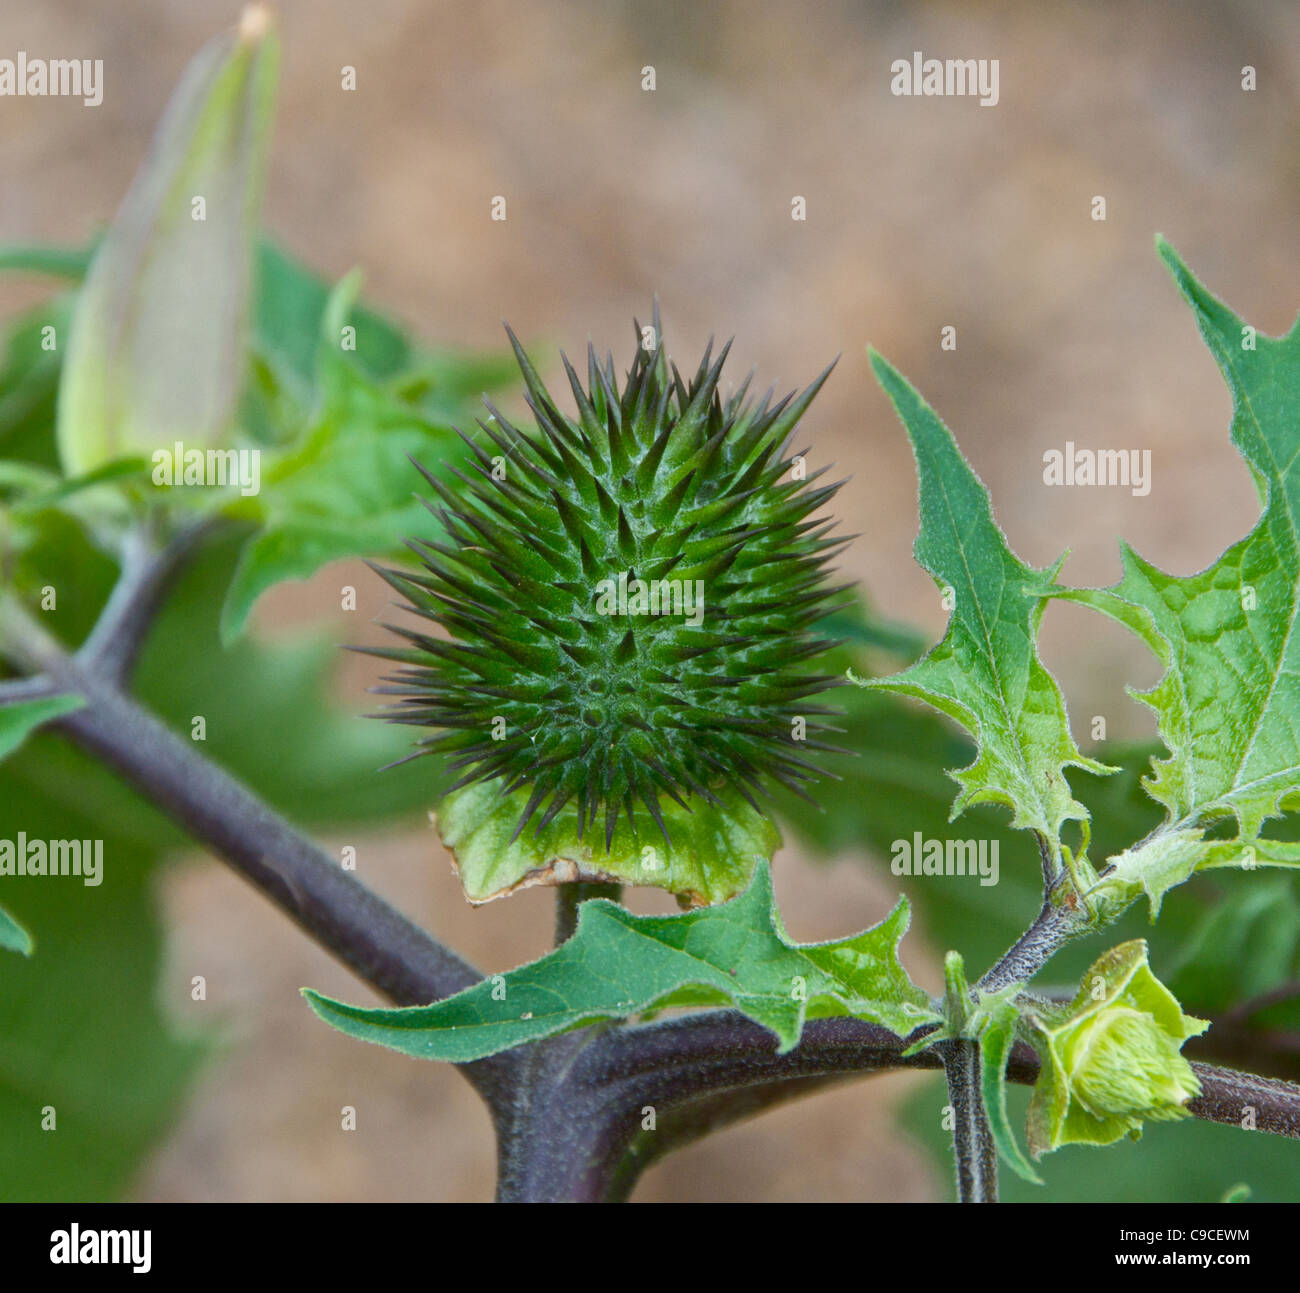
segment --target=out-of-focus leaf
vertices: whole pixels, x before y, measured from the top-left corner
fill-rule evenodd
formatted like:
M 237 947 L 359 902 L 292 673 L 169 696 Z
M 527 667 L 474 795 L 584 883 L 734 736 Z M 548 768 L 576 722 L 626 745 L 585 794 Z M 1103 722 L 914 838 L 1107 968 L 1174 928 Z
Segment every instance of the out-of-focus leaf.
M 270 241 L 263 240 L 259 249 L 255 317 L 255 349 L 273 363 L 280 374 L 295 384 L 297 391 L 304 399 L 315 384 L 323 322 L 332 291 L 327 283 Z M 404 333 L 382 316 L 362 306 L 354 306 L 351 317 L 359 337 L 354 359 L 369 376 L 379 381 L 407 371 L 412 361 L 412 347 Z
M 833 611 L 819 622 L 819 633 L 829 640 L 841 640 L 847 647 L 877 649 L 896 657 L 912 661 L 926 650 L 926 638 L 910 625 L 883 617 L 871 606 L 859 599 Z
M 83 280 L 93 257 L 97 242 L 82 248 L 35 245 L 12 245 L 0 246 L 0 271 L 23 272 L 68 279 L 77 283 Z
M 83 522 L 62 509 L 48 508 L 29 514 L 16 509 L 0 508 L 0 546 L 4 544 L 10 588 L 33 605 L 42 605 L 44 589 L 53 590 L 53 606 L 40 611 L 42 625 L 68 646 L 79 645 L 90 631 L 116 569 L 114 562 L 91 542 Z M 65 559 L 64 552 L 77 559 Z
M 29 957 L 33 949 L 33 942 L 29 933 L 0 907 L 0 949 L 14 951 Z
M 47 735 L 0 769 L 0 837 L 103 840 L 102 884 L 88 888 L 78 876 L 0 879 L 0 892 L 7 907 L 40 936 L 40 954 L 28 961 L 9 957 L 0 966 L 0 1135 L 5 1147 L 0 1164 L 0 1201 L 101 1200 L 121 1193 L 144 1153 L 169 1124 L 203 1051 L 195 1041 L 181 1041 L 165 1023 L 156 1003 L 161 940 L 150 889 L 150 855 L 133 842 L 132 807 L 110 778 Z M 68 780 L 52 784 L 32 773 L 53 763 Z
M 1300 979 L 1300 902 L 1291 877 L 1272 876 L 1267 879 L 1244 877 L 1207 909 L 1184 943 L 1169 979 L 1170 989 L 1190 1008 L 1201 1014 L 1217 1015 Z M 1294 995 L 1300 1001 L 1300 987 Z
M 7 459 L 24 459 L 53 469 L 59 465 L 53 437 L 48 431 L 53 422 L 62 355 L 61 345 L 67 336 L 71 314 L 69 297 L 61 297 L 28 312 L 10 324 L 0 365 L 0 454 Z M 48 349 L 47 337 L 53 339 L 58 349 Z
M 0 761 L 17 751 L 31 734 L 46 723 L 83 706 L 84 699 L 75 695 L 60 695 L 0 706 Z
M 348 556 L 393 554 L 412 538 L 436 539 L 441 528 L 414 495 L 419 476 L 410 459 L 414 458 L 435 473 L 461 461 L 465 446 L 452 430 L 429 422 L 322 342 L 322 409 L 301 444 L 265 463 L 260 494 L 246 502 L 260 525 L 246 546 L 226 599 L 222 620 L 223 641 L 232 643 L 241 633 L 254 603 L 263 592 L 284 579 L 305 579 L 328 562 Z
M 32 511 L 56 506 L 87 489 L 116 480 L 132 477 L 144 477 L 149 467 L 143 458 L 124 458 L 108 462 L 88 473 L 53 483 L 48 488 L 21 502 L 20 506 L 23 511 Z

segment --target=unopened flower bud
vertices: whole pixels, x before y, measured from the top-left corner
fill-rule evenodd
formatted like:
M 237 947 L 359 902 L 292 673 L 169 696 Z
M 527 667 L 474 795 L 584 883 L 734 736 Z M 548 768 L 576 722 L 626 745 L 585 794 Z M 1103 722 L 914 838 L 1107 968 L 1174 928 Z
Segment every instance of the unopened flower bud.
M 148 454 L 179 441 L 198 448 L 218 442 L 228 430 L 243 383 L 248 302 L 278 63 L 277 43 L 268 9 L 257 4 L 247 8 L 237 29 L 208 44 L 191 62 L 171 100 L 148 155 L 96 253 L 77 304 L 59 396 L 58 437 L 63 468 L 70 475 L 82 475 L 116 459 Z
M 1125 1135 L 1138 1138 L 1144 1120 L 1167 1120 L 1187 1116 L 1186 1103 L 1200 1092 L 1199 1082 L 1180 1049 L 1185 1040 L 1204 1031 L 1208 1023 L 1183 1014 L 1178 1002 L 1148 969 L 1146 942 L 1139 939 L 1114 948 L 1095 963 L 1084 976 L 1080 992 L 1068 1008 L 1034 1022 L 1042 1039 L 1042 1068 L 1030 1104 L 1028 1127 L 1030 1147 L 1036 1156 L 1069 1143 L 1109 1144 Z

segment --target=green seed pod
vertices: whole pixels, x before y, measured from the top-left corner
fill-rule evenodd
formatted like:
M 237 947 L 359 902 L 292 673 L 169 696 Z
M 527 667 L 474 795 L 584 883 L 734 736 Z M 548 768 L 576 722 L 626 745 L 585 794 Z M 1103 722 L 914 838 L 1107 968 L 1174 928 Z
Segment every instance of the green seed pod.
M 381 691 L 401 697 L 394 720 L 435 729 L 417 748 L 446 754 L 459 777 L 436 814 L 470 901 L 483 901 L 526 885 L 592 878 L 655 885 L 696 903 L 718 902 L 742 890 L 758 857 L 770 858 L 781 837 L 758 803 L 773 782 L 798 791 L 818 772 L 803 753 L 834 748 L 817 739 L 829 709 L 805 701 L 839 680 L 810 670 L 807 662 L 833 645 L 810 632 L 844 589 L 827 586 L 822 569 L 844 542 L 811 516 L 839 487 L 803 479 L 803 457 L 785 457 L 792 431 L 831 370 L 796 397 L 751 402 L 743 387 L 724 401 L 717 388 L 727 349 L 711 361 L 711 345 L 689 385 L 663 355 L 657 310 L 621 392 L 611 357 L 601 364 L 590 349 L 587 387 L 564 359 L 577 410 L 576 420 L 561 412 L 510 332 L 539 432 L 525 435 L 494 409 L 469 444 L 475 472 L 456 489 L 425 473 L 443 506 L 430 505 L 448 535 L 442 543 L 413 543 L 424 572 L 381 571 L 415 612 L 447 630 L 452 640 L 396 628 L 411 646 L 375 651 L 405 666 Z

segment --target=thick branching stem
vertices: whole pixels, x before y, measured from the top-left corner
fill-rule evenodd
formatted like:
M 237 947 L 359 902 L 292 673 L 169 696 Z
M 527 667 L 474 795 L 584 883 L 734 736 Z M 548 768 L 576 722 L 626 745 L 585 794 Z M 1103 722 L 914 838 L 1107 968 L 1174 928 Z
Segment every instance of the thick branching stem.
M 91 634 L 76 655 L 85 674 L 121 686 L 127 681 L 156 612 L 172 582 L 210 527 L 198 522 L 163 544 L 150 523 L 128 531 L 123 542 L 120 576 Z
M 978 1043 L 967 1038 L 958 1038 L 935 1045 L 942 1057 L 947 1084 L 953 1129 L 953 1144 L 959 1202 L 967 1203 L 997 1203 L 997 1154 L 989 1127 L 981 1092 L 981 1058 Z
M 997 1202 L 997 1152 L 991 1134 L 984 1102 L 981 1079 L 981 1051 L 973 1031 L 972 1008 L 975 1003 L 965 975 L 963 959 L 957 951 L 949 951 L 945 958 L 944 1019 L 948 1039 L 934 1046 L 942 1058 L 949 1098 L 948 1114 L 952 1121 L 954 1157 L 959 1201 L 966 1203 Z
M 709 1011 L 657 1022 L 568 1035 L 543 1045 L 563 1044 L 562 1057 L 552 1057 L 555 1085 L 534 1090 L 513 1137 L 509 1173 L 501 1179 L 501 1199 L 594 1201 L 628 1196 L 643 1170 L 665 1154 L 731 1124 L 830 1085 L 871 1073 L 901 1069 L 935 1070 L 945 1063 L 938 1045 L 907 1057 L 903 1053 L 914 1038 L 901 1040 L 882 1027 L 849 1018 L 809 1021 L 798 1048 L 779 1056 L 773 1034 L 735 1011 Z M 1198 1063 L 1193 1065 L 1203 1090 L 1188 1110 L 1199 1118 L 1300 1138 L 1300 1086 Z M 973 1136 L 971 1197 L 981 1179 L 988 1197 L 993 1179 L 992 1140 L 985 1131 Z M 1007 1063 L 1007 1080 L 1028 1086 L 1037 1079 L 1039 1064 L 1034 1051 L 1018 1044 Z M 971 1073 L 968 1087 L 978 1091 L 978 1075 Z
M 0 707 L 15 705 L 50 698 L 58 694 L 58 688 L 47 678 L 42 675 L 11 679 L 0 681 Z
M 976 992 L 987 994 L 995 993 L 1014 984 L 1028 982 L 1072 936 L 1083 931 L 1081 923 L 1067 908 L 1056 906 L 1048 899 L 1032 924 L 1003 956 L 976 985 Z
M 851 1019 L 818 1020 L 807 1023 L 799 1047 L 778 1056 L 773 1035 L 735 1011 L 715 1011 L 605 1032 L 578 1054 L 569 1072 L 570 1096 L 586 1099 L 593 1136 L 610 1119 L 606 1140 L 621 1131 L 626 1158 L 610 1178 L 610 1192 L 623 1198 L 645 1166 L 667 1152 L 725 1126 L 847 1077 L 903 1068 L 936 1069 L 943 1063 L 940 1044 L 910 1056 L 902 1054 L 915 1038 L 901 1040 L 879 1026 Z M 1300 1139 L 1300 1086 L 1198 1062 L 1193 1064 L 1203 1092 L 1187 1106 L 1194 1117 Z M 1007 1081 L 1031 1086 L 1037 1079 L 1040 1064 L 1033 1049 L 1018 1043 L 1007 1062 Z M 968 1157 L 983 1180 L 993 1181 L 992 1144 L 986 1130 L 973 1139 L 981 1151 Z M 641 1134 L 638 1119 L 646 1106 L 658 1110 L 659 1132 Z M 590 1163 L 609 1162 L 615 1157 L 612 1145 L 591 1145 Z M 966 1086 L 978 1090 L 978 1075 L 970 1074 Z
M 1193 1063 L 1192 1067 L 1201 1083 L 1201 1095 L 1188 1104 L 1189 1111 L 1197 1117 L 1209 1121 L 1300 1139 L 1300 1085 L 1200 1063 Z
M 533 1093 L 527 1122 L 520 1127 L 522 1145 L 509 1177 L 503 1179 L 500 1198 L 515 1201 L 599 1200 L 626 1197 L 642 1171 L 663 1154 L 729 1124 L 847 1076 L 895 1068 L 937 1069 L 941 1059 L 930 1050 L 904 1059 L 902 1042 L 885 1028 L 848 1019 L 816 1020 L 806 1025 L 802 1045 L 782 1056 L 771 1032 L 733 1011 L 709 1011 L 655 1023 L 613 1028 L 555 1039 L 567 1045 L 558 1087 Z
M 617 901 L 621 894 L 621 886 L 612 883 L 576 881 L 561 884 L 557 889 L 556 908 L 555 942 L 557 946 L 567 941 L 576 930 L 580 906 L 583 902 L 597 898 L 602 898 Z

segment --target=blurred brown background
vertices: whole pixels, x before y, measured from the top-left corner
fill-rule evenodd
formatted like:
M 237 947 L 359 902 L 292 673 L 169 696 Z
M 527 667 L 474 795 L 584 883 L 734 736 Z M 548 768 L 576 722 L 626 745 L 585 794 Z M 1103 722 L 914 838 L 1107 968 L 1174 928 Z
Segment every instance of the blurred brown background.
M 916 484 L 905 439 L 863 359 L 868 340 L 900 366 L 947 420 L 990 489 L 1013 548 L 1039 565 L 1072 548 L 1067 578 L 1101 584 L 1118 576 L 1116 535 L 1175 572 L 1200 568 L 1254 523 L 1254 491 L 1226 436 L 1231 402 L 1151 244 L 1162 230 L 1209 286 L 1265 331 L 1285 331 L 1300 300 L 1300 8 L 1291 3 L 1037 4 L 570 2 L 555 0 L 289 0 L 281 5 L 285 70 L 266 218 L 280 239 L 332 278 L 360 263 L 371 299 L 434 344 L 498 347 L 504 315 L 555 375 L 557 345 L 579 353 L 589 336 L 627 362 L 632 320 L 659 294 L 670 351 L 691 364 L 710 332 L 735 336 L 733 379 L 756 366 L 760 385 L 805 383 L 837 352 L 840 366 L 806 422 L 814 456 L 853 476 L 839 498 L 846 528 L 863 533 L 844 563 L 887 612 L 941 631 L 944 616 L 930 581 L 911 561 Z M 167 1199 L 478 1199 L 490 1196 L 493 1166 L 488 1119 L 454 1073 L 352 1043 L 314 1022 L 294 991 L 303 982 L 359 1000 L 363 991 L 215 864 L 194 862 L 169 878 L 177 1009 L 221 1020 L 228 1042 L 174 1136 L 139 1182 L 139 1197 Z M 239 2 L 7 0 L 0 18 L 0 54 L 104 59 L 105 102 L 10 99 L 0 140 L 0 240 L 79 242 L 113 214 L 184 62 L 239 9 Z M 898 1077 L 866 1081 L 730 1131 L 652 1170 L 640 1199 L 927 1199 L 947 1190 L 880 1116 L 910 1085 Z M 545 950 L 550 900 L 536 891 L 475 912 L 466 909 L 427 828 L 358 844 L 362 876 L 487 968 L 500 969 Z M 1151 731 L 1122 684 L 1150 682 L 1155 668 L 1119 630 L 1082 616 L 1058 605 L 1046 617 L 1043 651 L 1069 694 L 1078 738 L 1103 714 L 1113 739 Z M 790 931 L 802 939 L 833 937 L 880 917 L 890 891 L 854 859 L 821 871 L 786 853 L 777 880 Z M 340 640 L 357 640 L 388 599 L 364 570 L 340 567 L 262 604 L 259 632 L 335 616 Z M 1151 449 L 1154 487 L 1141 499 L 1122 489 L 1054 490 L 1042 485 L 1042 452 L 1070 440 L 1087 447 Z M 889 63 L 917 50 L 932 58 L 998 58 L 1001 100 L 891 97 Z M 40 284 L 3 282 L 4 313 L 37 297 Z M 198 971 L 208 975 L 209 1003 L 195 1007 L 180 988 Z M 363 589 L 361 615 L 337 613 L 339 583 Z M 358 1107 L 358 1132 L 338 1132 L 341 1105 Z M 340 676 L 359 708 L 364 670 Z M 957 327 L 958 350 L 940 351 L 940 328 Z M 496 194 L 508 199 L 507 222 L 488 218 Z M 924 980 L 925 944 L 914 939 L 910 958 Z M 357 68 L 356 92 L 340 90 L 342 66 Z M 1258 89 L 1242 92 L 1244 64 L 1258 68 Z M 806 222 L 790 219 L 794 195 L 807 199 Z M 1106 222 L 1090 218 L 1094 195 L 1107 198 Z M 656 91 L 641 90 L 643 66 L 656 68 Z

